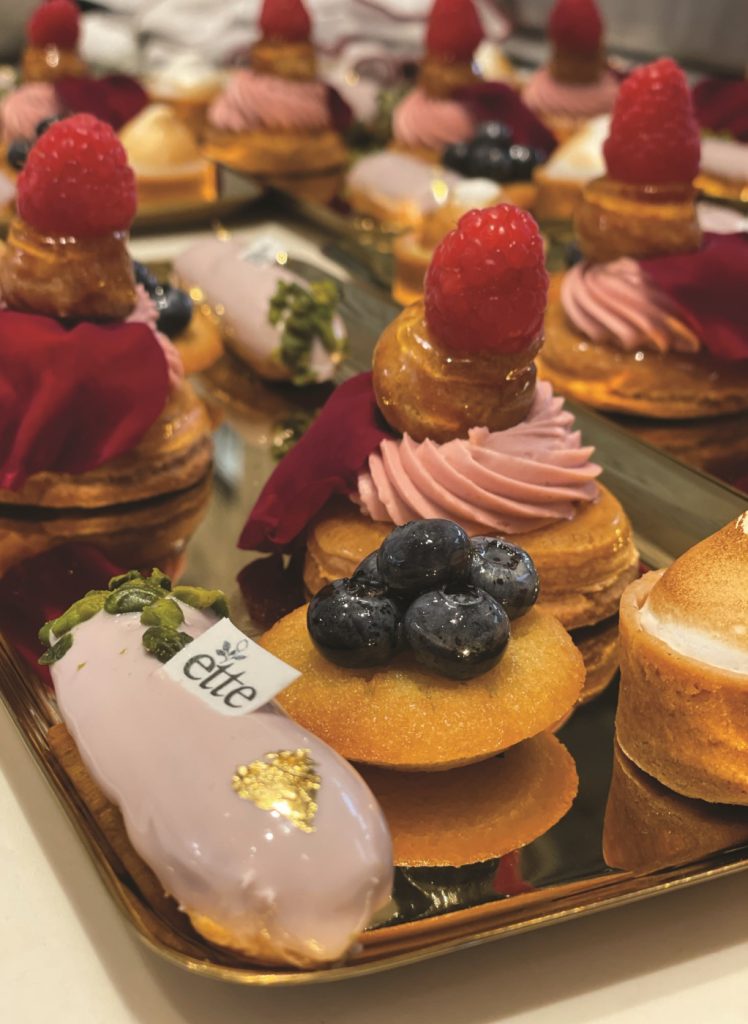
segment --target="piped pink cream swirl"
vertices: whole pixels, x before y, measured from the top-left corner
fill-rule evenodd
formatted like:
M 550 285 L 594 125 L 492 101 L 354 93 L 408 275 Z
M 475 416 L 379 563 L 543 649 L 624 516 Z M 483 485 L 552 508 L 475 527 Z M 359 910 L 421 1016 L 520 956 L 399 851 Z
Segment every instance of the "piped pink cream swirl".
M 3 144 L 8 145 L 15 139 L 30 139 L 34 137 L 37 125 L 43 121 L 60 114 L 61 110 L 54 87 L 50 83 L 34 82 L 22 85 L 8 94 L 0 104 L 0 124 Z
M 556 521 L 574 518 L 579 503 L 594 501 L 598 494 L 596 479 L 602 469 L 590 461 L 594 448 L 582 446 L 580 432 L 573 429 L 574 416 L 563 408 L 563 399 L 554 395 L 550 383 L 539 381 L 531 410 L 524 421 L 507 430 L 491 432 L 483 426 L 471 429 L 467 439 L 456 439 L 440 445 L 430 440 L 418 443 L 406 434 L 401 440 L 385 440 L 369 458 L 367 469 L 359 475 L 355 500 L 368 517 L 401 525 L 415 518 L 446 518 L 458 522 L 472 535 L 487 531 L 503 534 L 525 533 Z
M 449 145 L 467 140 L 472 137 L 476 125 L 465 106 L 451 99 L 438 99 L 428 96 L 423 89 L 417 87 L 407 94 L 396 107 L 393 114 L 393 135 L 397 142 L 410 148 L 423 147 L 439 151 Z
M 547 68 L 541 68 L 530 77 L 523 91 L 522 97 L 527 106 L 538 115 L 574 118 L 589 118 L 609 112 L 613 109 L 619 86 L 615 76 L 605 70 L 597 82 L 585 84 L 573 84 L 560 82 L 553 78 Z
M 605 263 L 594 264 L 583 261 L 571 268 L 564 276 L 561 291 L 561 300 L 564 311 L 575 328 L 597 344 L 610 344 L 628 352 L 645 349 L 663 353 L 671 351 L 689 353 L 697 352 L 700 347 L 699 339 L 681 318 L 677 307 L 667 294 L 653 284 L 637 261 L 628 257 Z
M 225 90 L 213 102 L 208 112 L 209 123 L 216 129 L 236 133 L 255 130 L 315 132 L 324 130 L 332 126 L 326 86 L 322 82 L 294 81 L 273 75 L 262 74 L 243 68 L 232 75 Z
M 176 390 L 184 377 L 184 367 L 181 356 L 176 347 L 166 335 L 157 330 L 158 311 L 154 302 L 142 285 L 138 284 L 136 288 L 136 305 L 126 319 L 127 323 L 141 323 L 151 328 L 166 358 L 170 386 L 172 391 Z

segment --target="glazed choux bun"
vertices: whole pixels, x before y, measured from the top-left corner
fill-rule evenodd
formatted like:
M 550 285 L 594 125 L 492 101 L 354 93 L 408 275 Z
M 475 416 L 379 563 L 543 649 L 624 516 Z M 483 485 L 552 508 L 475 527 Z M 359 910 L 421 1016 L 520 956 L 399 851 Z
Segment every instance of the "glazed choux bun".
M 621 602 L 621 682 L 616 728 L 620 748 L 638 767 L 677 793 L 710 802 L 748 805 L 748 636 L 748 593 L 745 584 L 748 567 L 748 512 L 685 553 L 667 570 L 649 574 L 628 587 Z

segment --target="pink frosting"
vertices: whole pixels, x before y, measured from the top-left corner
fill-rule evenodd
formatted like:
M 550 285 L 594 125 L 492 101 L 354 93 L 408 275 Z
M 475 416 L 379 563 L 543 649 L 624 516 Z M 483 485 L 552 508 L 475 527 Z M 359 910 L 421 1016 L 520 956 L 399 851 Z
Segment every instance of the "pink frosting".
M 561 299 L 564 310 L 572 324 L 592 341 L 599 344 L 609 343 L 625 351 L 647 349 L 662 352 L 697 352 L 700 347 L 699 339 L 680 317 L 677 307 L 667 295 L 653 284 L 637 261 L 627 257 L 606 263 L 596 264 L 579 262 L 565 274 L 562 285 Z
M 224 92 L 213 101 L 208 113 L 209 123 L 217 129 L 236 133 L 255 130 L 316 132 L 328 128 L 332 125 L 325 84 L 318 82 L 294 81 L 273 75 L 260 74 L 251 70 L 242 69 L 233 74 Z
M 61 111 L 54 88 L 51 84 L 43 82 L 35 82 L 22 85 L 7 95 L 0 105 L 0 124 L 2 128 L 2 142 L 7 145 L 17 138 L 32 138 L 39 122 L 58 115 Z
M 608 71 L 603 72 L 597 82 L 579 85 L 560 82 L 553 78 L 547 68 L 541 68 L 531 76 L 523 92 L 523 100 L 532 111 L 540 116 L 544 115 L 573 118 L 588 118 L 611 111 L 614 105 L 619 86 L 615 77 Z
M 415 88 L 398 104 L 393 113 L 393 134 L 397 142 L 408 147 L 423 147 L 439 150 L 451 144 L 467 140 L 473 135 L 475 124 L 466 107 L 451 99 L 437 99 L 430 97 L 420 88 Z
M 167 336 L 157 330 L 158 312 L 155 303 L 142 285 L 138 284 L 136 288 L 136 305 L 126 319 L 126 322 L 144 324 L 152 329 L 167 361 L 169 380 L 172 391 L 176 389 L 184 377 L 184 368 L 181 356 L 176 347 Z
M 355 499 L 371 519 L 402 524 L 416 518 L 446 518 L 458 522 L 472 535 L 487 531 L 503 534 L 524 533 L 558 520 L 574 518 L 577 503 L 593 501 L 599 492 L 595 479 L 602 470 L 590 461 L 594 448 L 581 446 L 580 432 L 573 429 L 574 416 L 563 408 L 563 399 L 554 395 L 550 383 L 539 381 L 530 412 L 524 421 L 507 430 L 492 432 L 483 426 L 471 429 L 467 439 L 457 439 L 441 444 L 428 440 L 418 444 L 406 434 L 401 440 L 385 440 L 369 458 L 368 469 L 360 474 Z

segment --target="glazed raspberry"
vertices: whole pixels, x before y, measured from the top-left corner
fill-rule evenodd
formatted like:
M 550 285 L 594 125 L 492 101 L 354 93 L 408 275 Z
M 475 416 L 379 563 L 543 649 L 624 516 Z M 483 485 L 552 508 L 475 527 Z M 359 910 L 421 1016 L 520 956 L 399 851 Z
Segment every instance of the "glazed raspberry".
M 469 61 L 483 38 L 483 30 L 472 0 L 435 0 L 429 17 L 426 40 L 426 49 L 429 54 L 449 60 Z
M 466 352 L 493 351 L 507 353 L 517 352 L 534 341 L 542 327 L 548 284 L 542 241 L 535 219 L 527 212 L 507 203 L 492 208 L 474 210 L 462 216 L 456 228 L 445 237 L 435 251 L 425 282 L 425 307 L 427 323 L 434 340 L 445 347 Z
M 604 145 L 604 154 L 610 178 L 632 184 L 690 183 L 698 171 L 700 156 L 700 138 L 691 98 L 684 74 L 671 58 L 663 58 L 651 64 L 637 68 L 622 84 L 614 108 L 610 134 Z
M 79 114 L 53 124 L 33 146 L 17 182 L 17 203 L 20 216 L 37 231 L 57 237 L 69 236 L 89 238 L 129 229 L 136 210 L 136 192 L 134 175 L 128 164 L 125 152 L 112 128 L 88 114 Z
M 75 48 L 79 35 L 79 10 L 73 0 L 48 0 L 33 13 L 27 24 L 27 37 L 30 44 L 35 47 L 42 48 L 54 45 L 63 50 L 71 50 Z
M 584 55 L 597 53 L 601 44 L 603 29 L 602 20 L 595 0 L 557 0 L 548 21 L 548 34 L 557 48 L 568 53 Z
M 260 18 L 260 26 L 264 38 L 292 42 L 301 42 L 309 39 L 311 31 L 311 22 L 302 0 L 264 0 L 263 6 Z

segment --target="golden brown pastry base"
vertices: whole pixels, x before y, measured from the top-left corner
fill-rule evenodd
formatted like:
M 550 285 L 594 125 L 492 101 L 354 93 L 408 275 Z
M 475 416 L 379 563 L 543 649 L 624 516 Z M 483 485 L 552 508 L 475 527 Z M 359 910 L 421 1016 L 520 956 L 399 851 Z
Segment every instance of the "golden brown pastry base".
M 726 805 L 717 805 L 686 798 L 671 791 L 643 772 L 627 757 L 616 742 L 614 750 L 613 772 L 604 821 L 603 840 L 603 856 L 608 866 L 638 873 L 648 873 L 662 868 L 700 860 L 714 853 L 748 843 L 748 809 Z
M 583 686 L 584 670 L 582 659 L 563 627 L 549 614 L 533 609 L 512 624 L 512 635 L 498 666 L 466 682 L 453 681 L 424 670 L 407 651 L 379 669 L 357 670 L 340 668 L 323 657 L 314 647 L 306 625 L 307 608 L 303 605 L 279 621 L 261 639 L 260 644 L 300 671 L 301 677 L 279 695 L 278 701 L 288 714 L 350 760 L 406 771 L 439 771 L 483 760 L 549 728 L 575 704 Z
M 422 59 L 419 71 L 418 82 L 427 94 L 434 98 L 450 98 L 459 90 L 480 81 L 480 77 L 475 74 L 471 61 L 449 61 L 442 57 L 426 54 Z
M 539 607 L 556 616 L 568 630 L 593 625 L 609 618 L 617 612 L 619 600 L 626 586 L 638 573 L 639 557 L 632 540 L 630 524 L 617 499 L 601 485 L 599 500 L 579 506 L 576 516 L 524 534 L 513 535 L 509 539 L 529 552 L 535 563 L 541 582 Z M 350 576 L 360 561 L 377 548 L 393 528 L 393 524 L 373 521 L 365 517 L 353 503 L 346 499 L 339 499 L 329 504 L 310 528 L 308 539 L 303 581 L 311 594 L 333 579 Z
M 533 178 L 537 191 L 536 196 L 532 209 L 534 215 L 538 221 L 569 221 L 573 219 L 575 210 L 582 198 L 584 187 L 582 182 L 557 178 L 548 175 L 542 166 L 535 169 L 533 173 Z
M 133 450 L 85 473 L 79 474 L 40 472 L 29 477 L 22 488 L 16 491 L 0 490 L 0 503 L 51 508 L 97 508 L 133 502 L 186 489 L 200 480 L 207 472 L 212 461 L 211 423 L 206 409 L 187 382 L 183 382 L 169 400 L 162 414 Z
M 87 66 L 75 51 L 63 50 L 53 45 L 42 48 L 30 46 L 25 49 L 22 58 L 22 77 L 25 82 L 41 81 L 52 82 L 60 78 L 73 77 L 85 77 L 88 73 Z
M 513 747 L 501 756 L 476 764 L 439 773 L 405 773 L 364 766 L 359 770 L 382 808 L 392 835 L 395 865 L 411 867 L 468 865 L 499 857 L 521 848 L 545 833 L 567 813 L 576 795 L 578 782 L 574 761 L 564 746 L 550 733 L 543 733 Z
M 190 323 L 185 331 L 176 337 L 173 342 L 180 354 L 187 375 L 204 371 L 214 364 L 223 355 L 224 347 L 220 328 L 215 318 L 199 305 L 195 305 Z
M 556 81 L 572 85 L 584 85 L 597 83 L 605 69 L 606 57 L 602 48 L 591 54 L 583 54 L 567 51 L 554 47 L 548 70 L 550 74 Z
M 182 913 L 171 898 L 166 894 L 160 881 L 130 844 L 120 812 L 104 795 L 92 779 L 80 758 L 76 745 L 63 724 L 52 726 L 47 735 L 50 747 L 101 831 L 115 858 L 133 881 L 143 901 L 156 917 L 155 928 L 163 927 L 162 920 L 168 922 L 168 929 L 184 934 L 186 917 L 197 932 L 210 942 L 224 949 L 229 949 L 259 964 L 270 966 L 294 966 L 304 968 L 321 967 L 321 962 L 296 956 L 286 955 L 271 944 L 261 932 L 252 942 L 240 941 L 222 926 L 211 919 L 187 909 Z
M 618 639 L 618 620 L 616 616 L 593 626 L 571 631 L 572 639 L 582 655 L 585 665 L 586 677 L 579 703 L 587 703 L 603 692 L 614 678 L 619 666 Z
M 316 79 L 316 55 L 313 45 L 307 40 L 293 41 L 261 38 L 250 49 L 250 64 L 253 70 L 259 73 L 274 75 L 291 80 L 310 81 Z
M 645 351 L 640 360 L 635 352 L 626 352 L 608 344 L 594 344 L 572 326 L 565 315 L 560 298 L 561 274 L 552 275 L 545 324 L 545 344 L 537 359 L 538 376 L 551 382 L 555 390 L 599 409 L 661 419 L 693 419 L 734 413 L 748 409 L 748 362 L 718 360 L 703 352 L 694 355 Z
M 748 203 L 748 182 L 733 181 L 701 172 L 694 181 L 694 187 L 708 197 Z
M 415 201 L 407 199 L 394 200 L 385 195 L 351 187 L 350 183 L 346 183 L 343 190 L 343 197 L 350 207 L 359 217 L 374 220 L 384 231 L 397 232 L 420 226 L 424 218 L 423 210 Z
M 348 154 L 342 139 L 339 134 L 331 129 L 317 133 L 253 131 L 241 133 L 223 131 L 207 126 L 203 145 L 203 153 L 208 159 L 246 173 L 262 176 L 291 175 L 300 177 L 310 174 L 342 168 L 347 164 Z
M 663 575 L 662 571 L 648 574 L 628 587 L 621 602 L 620 621 L 621 679 L 616 724 L 617 738 L 622 750 L 638 767 L 677 793 L 712 803 L 748 804 L 748 687 L 746 677 L 685 657 L 641 628 L 639 612 L 654 585 Z
M 138 199 L 138 210 L 141 214 L 159 210 L 171 206 L 213 202 L 218 197 L 216 166 L 206 160 L 202 169 L 185 174 L 176 173 L 162 176 L 150 176 L 143 174 L 136 174 L 136 180 Z

